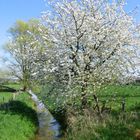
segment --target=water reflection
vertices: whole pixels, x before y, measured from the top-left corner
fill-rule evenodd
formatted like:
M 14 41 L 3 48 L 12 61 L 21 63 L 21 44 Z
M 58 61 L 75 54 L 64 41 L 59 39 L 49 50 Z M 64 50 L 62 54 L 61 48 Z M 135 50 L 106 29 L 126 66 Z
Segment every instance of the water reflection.
M 61 135 L 60 131 L 60 127 L 59 123 L 55 120 L 51 113 L 47 110 L 45 106 L 32 91 L 29 91 L 29 93 L 31 96 L 37 107 L 37 111 L 39 124 L 39 128 L 38 133 L 36 137 L 36 140 L 58 140 L 58 139 L 60 140 Z

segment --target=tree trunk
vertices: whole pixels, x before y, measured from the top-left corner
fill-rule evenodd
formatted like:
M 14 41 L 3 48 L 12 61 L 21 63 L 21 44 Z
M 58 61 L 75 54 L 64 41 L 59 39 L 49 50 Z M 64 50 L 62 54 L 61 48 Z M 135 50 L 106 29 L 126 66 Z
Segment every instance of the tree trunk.
M 23 91 L 26 91 L 27 87 L 25 84 L 23 87 Z
M 87 102 L 86 95 L 87 93 L 86 92 L 87 84 L 84 80 L 84 84 L 82 85 L 82 89 L 81 100 L 82 108 L 86 108 Z
M 94 94 L 94 96 L 93 94 L 94 100 L 96 104 L 95 109 L 97 108 L 97 111 L 100 116 L 101 116 L 101 109 L 100 109 L 98 97 Z

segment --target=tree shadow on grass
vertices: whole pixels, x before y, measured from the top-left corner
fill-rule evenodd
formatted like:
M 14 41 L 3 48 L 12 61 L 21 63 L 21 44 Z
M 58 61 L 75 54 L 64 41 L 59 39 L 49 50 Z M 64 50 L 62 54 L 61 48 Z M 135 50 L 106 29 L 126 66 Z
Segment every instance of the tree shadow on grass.
M 0 85 L 0 92 L 16 92 L 16 89 L 12 88 L 2 85 Z
M 30 121 L 36 126 L 38 126 L 38 121 L 37 114 L 35 110 L 28 106 L 27 105 L 26 103 L 19 101 L 10 101 L 7 103 L 1 104 L 0 107 L 0 111 L 6 111 L 4 112 L 12 115 L 19 115 L 24 118 L 25 118 Z
M 140 103 L 136 103 L 136 104 L 132 106 L 129 110 L 131 111 L 135 111 L 140 113 Z

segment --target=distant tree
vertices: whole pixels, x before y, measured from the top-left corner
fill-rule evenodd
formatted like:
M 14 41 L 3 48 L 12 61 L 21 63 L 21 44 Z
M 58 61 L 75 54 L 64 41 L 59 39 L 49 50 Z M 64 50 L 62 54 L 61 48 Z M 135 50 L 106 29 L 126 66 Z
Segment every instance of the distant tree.
M 41 72 L 46 63 L 44 59 L 45 59 L 45 50 L 44 45 L 45 47 L 45 42 L 42 37 L 40 31 L 41 28 L 47 35 L 47 30 L 38 20 L 32 19 L 34 20 L 30 20 L 27 22 L 21 21 L 17 21 L 15 25 L 14 26 L 10 28 L 9 32 L 11 36 L 10 35 L 11 38 L 7 44 L 5 45 L 5 49 L 10 53 L 9 62 L 9 66 L 14 76 L 18 77 L 22 82 L 23 84 L 23 89 L 26 90 L 26 88 L 30 86 L 33 81 L 37 80 L 37 73 Z
M 12 76 L 9 70 L 5 69 L 1 70 L 0 71 L 0 84 L 2 84 L 6 82 L 9 82 L 12 78 Z
M 55 82 L 59 85 L 62 85 L 57 87 L 64 87 L 64 90 L 60 92 L 61 95 L 73 100 L 81 96 L 82 105 L 86 104 L 86 99 L 89 95 L 94 97 L 96 104 L 97 102 L 98 111 L 100 111 L 99 107 L 96 93 L 97 89 L 106 83 L 117 81 L 121 77 L 126 77 L 126 75 L 129 75 L 129 72 L 135 70 L 135 66 L 133 60 L 138 57 L 136 52 L 139 48 L 140 44 L 140 40 L 139 27 L 134 21 L 132 16 L 126 13 L 124 9 L 124 5 L 125 5 L 123 0 L 118 1 L 94 0 L 55 0 L 53 1 L 49 0 L 47 4 L 51 7 L 43 14 L 42 19 L 48 30 L 48 35 L 44 34 L 44 38 L 49 39 L 53 45 L 53 47 L 49 48 L 51 56 L 50 73 L 56 78 Z

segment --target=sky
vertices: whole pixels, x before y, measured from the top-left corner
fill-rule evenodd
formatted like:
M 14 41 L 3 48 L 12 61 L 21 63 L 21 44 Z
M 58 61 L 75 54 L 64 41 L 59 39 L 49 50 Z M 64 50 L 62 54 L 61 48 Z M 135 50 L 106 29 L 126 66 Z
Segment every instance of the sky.
M 8 34 L 7 32 L 10 27 L 18 20 L 22 20 L 27 21 L 32 18 L 39 18 L 41 16 L 41 12 L 44 11 L 45 11 L 46 7 L 44 1 L 45 0 L 0 0 L 0 57 L 4 56 L 5 54 L 5 53 L 2 48 L 3 44 L 5 43 L 8 38 Z M 126 0 L 127 4 L 126 9 L 126 11 L 130 11 L 134 9 L 137 6 L 139 6 L 138 14 L 136 16 L 136 20 L 140 22 L 140 0 Z M 2 64 L 0 61 L 0 66 L 1 68 Z
M 46 7 L 44 1 L 42 0 L 0 0 L 0 58 L 5 55 L 5 53 L 2 48 L 3 44 L 5 43 L 8 38 L 8 32 L 7 32 L 10 27 L 13 26 L 16 21 L 19 20 L 27 21 L 32 18 L 39 18 L 41 16 L 41 12 L 45 10 Z M 3 66 L 1 59 L 0 60 L 0 67 Z

